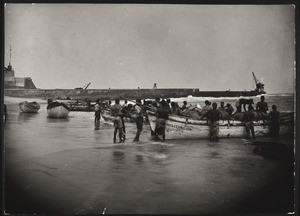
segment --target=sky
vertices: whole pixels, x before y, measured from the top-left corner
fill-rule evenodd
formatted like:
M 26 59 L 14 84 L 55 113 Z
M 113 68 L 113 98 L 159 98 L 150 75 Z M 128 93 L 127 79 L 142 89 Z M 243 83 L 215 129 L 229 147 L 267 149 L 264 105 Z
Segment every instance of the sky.
M 17 77 L 31 77 L 37 87 L 45 89 L 58 88 L 71 88 L 82 87 L 91 81 L 90 89 L 120 88 L 124 89 L 151 88 L 155 82 L 158 88 L 197 88 L 201 91 L 218 90 L 254 90 L 254 83 L 251 72 L 254 72 L 259 81 L 264 82 L 266 93 L 293 93 L 295 88 L 295 72 L 294 68 L 295 56 L 295 9 L 293 5 L 185 5 L 125 4 L 5 4 L 5 66 L 10 62 L 10 45 L 12 49 L 11 62 Z

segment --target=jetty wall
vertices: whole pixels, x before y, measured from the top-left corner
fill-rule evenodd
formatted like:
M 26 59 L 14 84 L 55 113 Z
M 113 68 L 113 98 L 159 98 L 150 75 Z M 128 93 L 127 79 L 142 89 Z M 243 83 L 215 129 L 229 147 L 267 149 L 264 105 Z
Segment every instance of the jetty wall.
M 60 99 L 84 99 L 95 100 L 98 98 L 102 100 L 113 100 L 117 98 L 123 98 L 134 99 L 134 100 L 138 98 L 143 99 L 153 99 L 158 97 L 161 98 L 171 98 L 186 97 L 190 95 L 194 95 L 195 93 L 199 92 L 199 89 L 185 88 L 179 89 L 86 89 L 88 90 L 80 89 L 4 89 L 4 95 L 7 96 L 25 98 Z

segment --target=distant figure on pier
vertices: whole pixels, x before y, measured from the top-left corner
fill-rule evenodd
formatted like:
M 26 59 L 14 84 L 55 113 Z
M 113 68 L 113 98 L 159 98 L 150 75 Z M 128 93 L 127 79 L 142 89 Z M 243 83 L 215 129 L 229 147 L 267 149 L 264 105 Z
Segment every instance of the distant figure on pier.
M 154 82 L 153 89 L 157 89 L 157 84 L 155 83 Z
M 269 116 L 270 122 L 271 120 L 270 132 L 270 136 L 274 138 L 276 138 L 279 136 L 280 124 L 279 117 L 280 113 L 277 111 L 277 107 L 276 105 L 272 105 L 272 111 L 270 111 Z
M 141 101 L 142 100 L 138 99 L 136 101 L 136 105 L 134 107 L 136 114 L 137 112 L 136 122 L 137 130 L 136 135 L 133 141 L 136 142 L 140 141 L 139 140 L 140 134 L 143 129 L 143 111 Z

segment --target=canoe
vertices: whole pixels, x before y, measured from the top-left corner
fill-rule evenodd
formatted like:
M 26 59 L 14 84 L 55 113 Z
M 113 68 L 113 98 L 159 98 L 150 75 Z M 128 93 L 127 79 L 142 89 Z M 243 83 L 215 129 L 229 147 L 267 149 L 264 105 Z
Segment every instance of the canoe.
M 169 118 L 166 122 L 166 130 L 165 128 L 166 135 L 166 139 L 188 139 L 209 138 L 209 126 L 206 120 L 197 120 L 190 118 L 182 116 L 174 115 L 169 115 Z M 219 138 L 240 137 L 246 137 L 247 135 L 244 122 L 237 120 L 219 120 Z M 280 135 L 288 135 L 294 133 L 294 122 L 293 111 L 288 113 L 281 113 L 280 118 L 281 123 L 280 126 Z M 258 120 L 254 122 L 255 136 L 260 137 L 269 135 L 270 125 L 270 121 L 265 121 L 265 124 L 262 120 Z M 155 129 L 156 121 L 156 117 L 154 113 L 150 111 L 147 111 L 148 117 L 150 124 L 150 128 L 153 132 Z
M 67 118 L 69 114 L 70 110 L 70 109 L 66 104 L 58 102 L 51 102 L 47 107 L 47 112 L 49 117 L 54 118 Z
M 35 102 L 31 102 L 23 101 L 25 102 L 20 102 L 19 105 L 20 110 L 25 113 L 37 113 L 40 108 L 40 106 L 37 102 L 33 101 Z

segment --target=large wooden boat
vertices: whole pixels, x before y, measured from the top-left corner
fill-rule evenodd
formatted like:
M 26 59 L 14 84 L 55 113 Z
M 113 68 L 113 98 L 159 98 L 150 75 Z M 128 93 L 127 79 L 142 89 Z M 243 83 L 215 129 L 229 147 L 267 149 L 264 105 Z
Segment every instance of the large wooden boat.
M 35 101 L 31 102 L 23 101 L 25 102 L 20 102 L 19 105 L 20 110 L 25 113 L 37 113 L 40 108 L 40 105 Z
M 190 139 L 209 138 L 209 126 L 206 120 L 195 120 L 191 118 L 187 117 L 174 115 L 170 115 L 168 120 L 166 122 L 166 139 Z M 246 137 L 246 132 L 245 125 L 242 121 L 236 120 L 221 120 L 219 123 L 219 138 L 242 137 Z M 285 113 L 281 113 L 280 118 L 280 135 L 285 135 L 294 134 L 294 120 L 292 111 Z M 254 121 L 255 134 L 257 137 L 264 136 L 268 136 L 270 128 L 270 122 L 266 119 L 264 123 L 262 120 Z M 153 112 L 147 111 L 149 121 L 151 130 L 154 131 L 156 124 L 156 116 Z
M 70 109 L 66 104 L 58 102 L 55 101 L 48 104 L 47 109 L 48 116 L 52 118 L 67 118 L 69 114 L 70 110 Z

